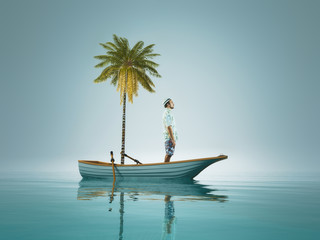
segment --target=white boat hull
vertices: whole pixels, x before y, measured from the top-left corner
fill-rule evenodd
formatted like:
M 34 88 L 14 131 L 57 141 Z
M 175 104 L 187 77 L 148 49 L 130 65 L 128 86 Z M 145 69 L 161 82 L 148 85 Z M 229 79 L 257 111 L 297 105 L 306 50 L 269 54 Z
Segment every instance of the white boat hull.
M 210 165 L 214 163 L 227 158 L 228 157 L 224 155 L 220 155 L 222 156 L 207 158 L 187 160 L 185 161 L 177 161 L 166 163 L 140 164 L 131 165 L 127 165 L 115 164 L 115 174 L 116 178 L 137 178 L 141 179 L 144 178 L 148 179 L 152 178 L 181 179 L 191 179 L 198 175 L 200 172 Z M 111 163 L 83 160 L 79 160 L 79 170 L 82 177 L 87 178 L 87 177 L 94 178 L 113 178 L 113 172 Z

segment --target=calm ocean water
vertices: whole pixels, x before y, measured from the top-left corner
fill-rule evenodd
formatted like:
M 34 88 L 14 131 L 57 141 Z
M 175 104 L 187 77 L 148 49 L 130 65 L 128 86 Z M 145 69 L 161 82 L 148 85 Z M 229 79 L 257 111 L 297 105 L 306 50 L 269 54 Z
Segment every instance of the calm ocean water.
M 21 173 L 10 175 L 1 175 L 0 180 L 0 239 L 21 239 L 25 240 L 66 239 L 145 239 L 149 240 L 158 239 L 209 240 L 214 239 L 312 239 L 320 239 L 320 179 L 316 176 L 270 176 L 266 175 L 254 176 L 245 175 L 229 177 L 225 176 L 217 177 L 209 181 L 171 182 L 155 182 L 143 183 L 118 181 L 113 188 L 112 182 L 105 180 L 82 180 L 78 174 L 46 174 L 38 175 Z

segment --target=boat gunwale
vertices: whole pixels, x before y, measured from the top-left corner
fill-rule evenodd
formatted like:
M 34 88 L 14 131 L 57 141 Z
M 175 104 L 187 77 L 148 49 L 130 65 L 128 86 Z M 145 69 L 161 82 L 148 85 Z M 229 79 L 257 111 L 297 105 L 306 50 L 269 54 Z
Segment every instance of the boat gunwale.
M 115 164 L 115 166 L 120 167 L 127 167 L 146 166 L 163 165 L 172 164 L 181 163 L 198 161 L 215 160 L 219 161 L 222 160 L 226 159 L 229 157 L 226 155 L 219 155 L 221 156 L 214 157 L 202 158 L 196 159 L 184 160 L 169 162 L 152 163 L 142 164 Z M 112 166 L 112 164 L 111 163 L 98 161 L 92 160 L 78 160 L 79 163 L 90 164 L 88 165 L 107 166 Z

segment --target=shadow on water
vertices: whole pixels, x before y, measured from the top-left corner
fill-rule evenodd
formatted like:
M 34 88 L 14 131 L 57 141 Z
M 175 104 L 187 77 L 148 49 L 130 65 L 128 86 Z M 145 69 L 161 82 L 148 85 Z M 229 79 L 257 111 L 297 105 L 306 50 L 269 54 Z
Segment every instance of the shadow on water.
M 177 201 L 203 201 L 226 202 L 228 197 L 225 195 L 219 195 L 213 194 L 215 190 L 211 189 L 207 185 L 201 184 L 194 180 L 182 180 L 176 181 L 160 179 L 146 182 L 147 181 L 140 181 L 120 179 L 113 183 L 112 179 L 82 179 L 79 183 L 77 198 L 79 200 L 92 200 L 98 198 L 104 198 L 108 199 L 109 203 L 116 202 L 120 205 L 119 213 L 120 215 L 119 239 L 123 239 L 124 223 L 124 208 L 125 196 L 130 200 L 136 201 L 151 200 L 159 200 L 164 202 L 164 218 L 163 222 L 162 235 L 161 239 L 175 239 L 175 228 L 176 220 L 174 202 Z M 112 211 L 111 207 L 108 211 Z

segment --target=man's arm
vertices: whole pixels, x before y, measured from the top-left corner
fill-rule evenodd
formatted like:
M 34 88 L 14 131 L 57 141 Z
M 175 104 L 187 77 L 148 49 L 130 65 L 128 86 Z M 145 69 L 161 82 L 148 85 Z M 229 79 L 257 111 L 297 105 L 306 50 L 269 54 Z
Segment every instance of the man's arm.
M 168 132 L 171 139 L 173 143 L 173 147 L 175 147 L 176 144 L 175 141 L 173 134 L 172 127 L 170 126 L 168 126 Z

